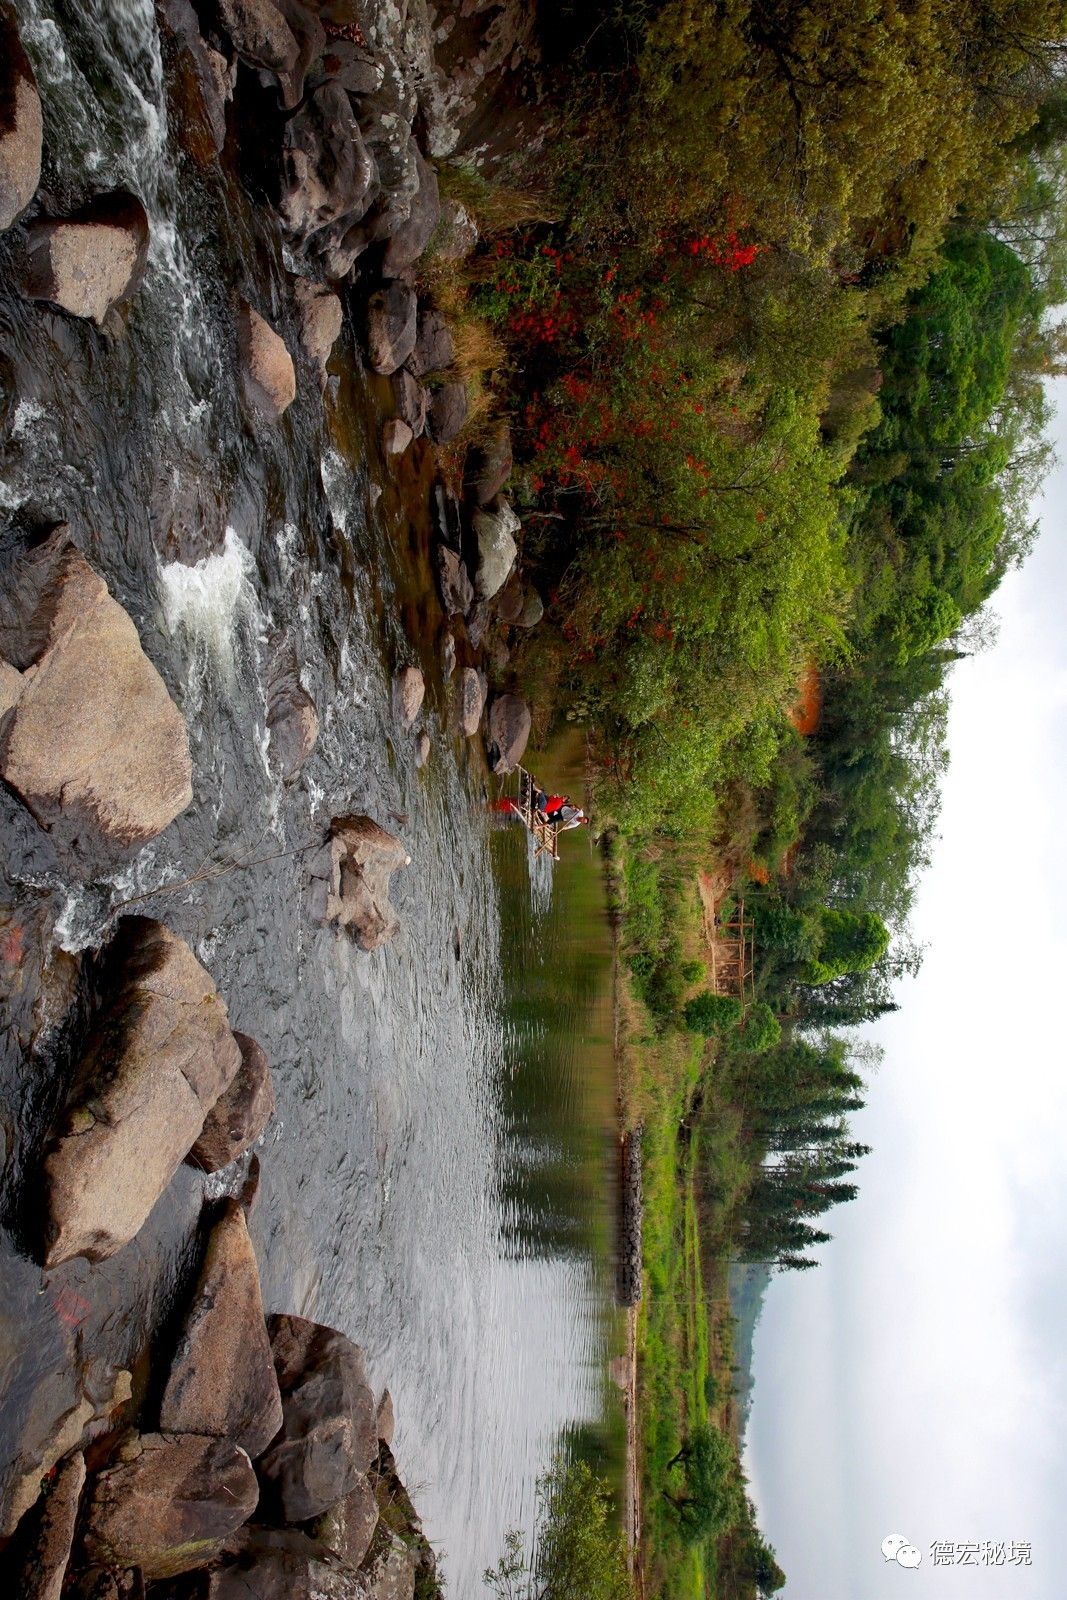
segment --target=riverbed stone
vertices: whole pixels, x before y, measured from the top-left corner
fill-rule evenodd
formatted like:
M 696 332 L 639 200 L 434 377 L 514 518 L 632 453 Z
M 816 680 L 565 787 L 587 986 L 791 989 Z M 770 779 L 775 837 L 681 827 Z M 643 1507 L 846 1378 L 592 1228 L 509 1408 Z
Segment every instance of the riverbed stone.
M 236 1031 L 233 1036 L 241 1051 L 241 1063 L 232 1081 L 207 1114 L 202 1130 L 186 1158 L 189 1164 L 208 1173 L 219 1171 L 238 1159 L 260 1138 L 275 1110 L 275 1097 L 269 1061 L 261 1046 L 251 1037 Z
M 105 1431 L 113 1423 L 116 1413 L 131 1399 L 131 1374 L 98 1358 L 76 1377 L 68 1371 L 53 1368 L 34 1385 L 23 1415 L 12 1459 L 8 1463 L 0 1500 L 0 1537 L 7 1538 L 40 1496 L 42 1482 L 64 1457 L 83 1447 L 93 1432 Z
M 446 616 L 465 615 L 473 603 L 474 589 L 460 555 L 447 545 L 440 545 L 436 554 L 439 588 Z
M 39 1505 L 23 1558 L 16 1592 L 24 1600 L 60 1600 L 72 1548 L 78 1509 L 86 1475 L 85 1458 L 77 1452 L 61 1462 Z
M 366 815 L 354 815 L 333 820 L 329 842 L 312 863 L 313 893 L 312 910 L 321 922 L 331 922 L 350 933 L 364 951 L 371 951 L 396 936 L 401 923 L 388 897 L 392 872 L 411 863 L 403 844 Z
M 7 230 L 33 199 L 40 180 L 43 138 L 43 122 L 41 105 L 32 68 L 21 42 L 15 18 L 7 4 L 0 7 L 0 231 Z
M 414 376 L 422 377 L 449 369 L 456 358 L 453 337 L 444 314 L 436 306 L 428 305 L 419 309 L 416 343 L 408 364 Z
M 276 5 L 273 0 L 217 0 L 218 15 L 238 54 L 248 65 L 271 73 L 280 83 L 284 105 L 290 109 L 298 105 L 302 95 L 304 74 L 314 54 L 320 52 L 325 42 L 325 32 L 305 7 L 288 0 Z
M 465 261 L 476 249 L 480 237 L 477 221 L 467 207 L 457 200 L 449 199 L 443 202 L 435 245 L 435 254 L 445 261 Z
M 456 678 L 455 693 L 456 724 L 460 732 L 467 737 L 473 737 L 479 729 L 485 705 L 487 688 L 484 676 L 472 667 L 463 667 Z
M 382 432 L 382 446 L 385 453 L 390 456 L 401 455 L 412 443 L 415 436 L 411 427 L 401 416 L 389 420 L 384 424 Z
M 469 405 L 466 384 L 459 380 L 444 384 L 432 394 L 427 413 L 426 430 L 430 438 L 439 445 L 447 444 L 457 437 L 466 423 Z
M 388 277 L 396 276 L 415 264 L 424 253 L 440 219 L 441 207 L 437 174 L 415 146 L 413 154 L 418 186 L 411 198 L 408 217 L 392 234 L 386 246 L 382 266 L 383 274 Z
M 426 388 L 404 367 L 391 376 L 394 404 L 398 418 L 408 425 L 414 438 L 420 436 L 425 430 L 429 398 Z
M 186 725 L 156 669 L 144 653 L 134 624 L 62 527 L 5 574 L 5 594 L 0 603 L 0 643 L 7 658 L 0 676 L 0 702 L 8 713 L 0 735 L 0 774 L 59 845 L 75 851 L 132 850 L 159 834 L 192 800 L 192 766 Z
M 377 165 L 364 143 L 347 94 L 339 84 L 328 83 L 312 93 L 285 126 L 282 157 L 282 182 L 279 209 L 286 230 L 296 238 L 306 241 L 321 230 L 360 219 L 377 187 Z
M 531 629 L 539 624 L 544 614 L 544 604 L 539 594 L 531 589 L 527 595 L 520 615 L 516 624 L 526 629 Z
M 225 1540 L 250 1517 L 258 1502 L 258 1482 L 247 1454 L 228 1440 L 207 1436 L 156 1433 L 137 1436 L 124 1448 L 118 1463 L 98 1475 L 91 1489 L 83 1543 L 89 1560 L 108 1567 L 138 1567 L 148 1580 L 173 1577 L 205 1565 L 217 1557 Z
M 414 725 L 425 696 L 425 681 L 421 669 L 409 664 L 399 669 L 394 678 L 394 696 L 397 712 L 404 727 L 409 729 Z
M 76 317 L 102 324 L 110 310 L 135 294 L 143 278 L 149 243 L 149 225 L 146 210 L 137 196 L 121 191 L 99 196 L 69 217 L 56 219 L 39 217 L 28 225 L 24 289 L 29 298 L 48 302 Z
M 432 746 L 429 734 L 424 731 L 416 739 L 415 756 L 415 765 L 417 770 L 423 769 L 428 763 L 432 750 Z
M 396 280 L 375 291 L 370 297 L 367 310 L 367 337 L 369 360 L 374 371 L 388 376 L 400 369 L 412 354 L 417 336 L 417 299 L 414 289 L 405 282 Z
M 376 1458 L 378 1449 L 375 1409 L 360 1349 L 340 1332 L 297 1316 L 281 1315 L 270 1318 L 271 1347 L 282 1397 L 283 1421 L 280 1436 L 258 1464 L 265 1493 L 289 1522 L 303 1522 L 319 1516 L 353 1492 Z
M 487 507 L 474 513 L 472 526 L 478 549 L 478 565 L 475 582 L 476 593 L 479 598 L 488 600 L 494 597 L 506 582 L 514 566 L 518 552 L 514 536 L 521 526 L 520 520 L 506 501 L 498 498 Z
M 282 1425 L 281 1399 L 262 1307 L 259 1272 L 243 1209 L 235 1199 L 227 1200 L 209 1236 L 197 1285 L 179 1340 L 160 1408 L 160 1426 L 164 1432 L 209 1435 L 232 1440 L 254 1460 L 266 1449 Z
M 343 325 L 343 308 L 340 298 L 326 286 L 308 278 L 298 278 L 294 285 L 294 297 L 298 311 L 301 343 L 318 376 L 320 389 L 324 389 L 327 381 L 327 364 Z
M 519 763 L 525 751 L 532 725 L 531 709 L 518 695 L 504 694 L 495 698 L 489 711 L 489 759 L 492 770 L 499 775 L 512 772 Z
M 205 1116 L 232 1081 L 242 1059 L 213 980 L 180 937 L 162 924 L 144 917 L 123 918 L 107 954 L 107 1000 L 76 1076 L 78 1086 L 45 1158 L 47 1267 L 51 1268 L 77 1255 L 98 1261 L 112 1255 L 135 1236 L 203 1128 Z
M 311 1532 L 316 1539 L 354 1567 L 359 1567 L 370 1548 L 379 1520 L 379 1508 L 373 1488 L 368 1478 L 360 1474 L 358 1482 L 345 1498 L 329 1509 L 312 1524 Z
M 258 415 L 272 422 L 279 420 L 296 396 L 296 375 L 292 358 L 284 341 L 272 326 L 248 302 L 242 301 L 238 307 L 237 323 L 242 385 L 246 400 Z

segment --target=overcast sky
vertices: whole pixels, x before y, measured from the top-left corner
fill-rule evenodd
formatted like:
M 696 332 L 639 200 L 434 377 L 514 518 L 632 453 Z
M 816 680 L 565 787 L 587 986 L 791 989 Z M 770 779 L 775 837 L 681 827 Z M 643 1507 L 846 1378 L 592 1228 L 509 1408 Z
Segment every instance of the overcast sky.
M 938 845 L 919 894 L 912 927 L 929 949 L 919 977 L 900 986 L 901 1009 L 871 1030 L 886 1052 L 855 1133 L 875 1150 L 861 1165 L 859 1199 L 832 1214 L 819 1270 L 774 1279 L 755 1342 L 755 1394 L 746 1461 L 766 1533 L 787 1573 L 787 1600 L 1062 1600 L 1067 1588 L 1067 1061 L 1063 1012 L 1067 991 L 1067 538 L 1067 466 L 1060 465 L 1046 483 L 1040 540 L 1024 570 L 1005 579 L 994 604 L 1003 621 L 995 648 L 959 664 L 951 678 L 950 751 Z M 932 1542 L 1032 1544 L 1032 1565 L 933 1565 Z M 912 1571 L 883 1560 L 880 1541 L 892 1532 L 905 1535 L 923 1554 Z M 1067 381 L 1055 384 L 1057 454 L 1067 464 Z

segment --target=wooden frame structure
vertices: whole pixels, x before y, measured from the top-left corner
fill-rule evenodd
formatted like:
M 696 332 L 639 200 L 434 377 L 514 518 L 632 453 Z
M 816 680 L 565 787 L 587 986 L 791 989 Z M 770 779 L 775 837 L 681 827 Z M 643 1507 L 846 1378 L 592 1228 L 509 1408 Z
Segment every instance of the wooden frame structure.
M 716 915 L 712 939 L 710 943 L 712 988 L 717 993 L 735 995 L 745 1008 L 754 998 L 755 941 L 753 920 L 745 918 L 743 900 L 739 900 L 732 916 L 723 924 Z
M 530 773 L 521 765 L 517 767 L 518 787 L 517 797 L 514 803 L 516 813 L 536 841 L 535 858 L 546 851 L 554 861 L 559 859 L 558 829 L 552 824 L 537 817 L 533 805 L 534 781 Z

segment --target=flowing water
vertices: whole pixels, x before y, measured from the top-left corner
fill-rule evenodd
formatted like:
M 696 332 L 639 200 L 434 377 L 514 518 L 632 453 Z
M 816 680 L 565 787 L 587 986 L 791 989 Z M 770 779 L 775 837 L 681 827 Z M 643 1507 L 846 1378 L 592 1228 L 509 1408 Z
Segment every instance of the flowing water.
M 153 224 L 148 273 L 117 336 L 24 301 L 10 289 L 18 241 L 0 239 L 0 561 L 31 531 L 63 520 L 125 607 L 189 723 L 195 764 L 193 805 L 124 870 L 76 880 L 13 796 L 0 796 L 4 849 L 0 959 L 4 989 L 0 1473 L 65 1414 L 87 1369 L 128 1365 L 151 1397 L 153 1352 L 162 1349 L 195 1263 L 200 1207 L 226 1183 L 182 1169 L 136 1240 L 110 1262 L 42 1272 L 33 1262 L 36 1163 L 86 1021 L 98 948 L 123 906 L 163 919 L 186 938 L 217 981 L 235 1027 L 256 1036 L 272 1060 L 279 1106 L 261 1145 L 262 1187 L 254 1221 L 267 1310 L 294 1310 L 340 1327 L 364 1346 L 373 1383 L 391 1386 L 397 1405 L 397 1462 L 444 1558 L 449 1594 L 473 1597 L 510 1524 L 530 1525 L 535 1479 L 563 1435 L 604 1415 L 606 1350 L 612 1336 L 610 964 L 599 877 L 583 835 L 556 869 L 530 861 L 524 833 L 491 828 L 481 755 L 450 737 L 433 629 L 404 634 L 430 617 L 424 529 L 385 482 L 372 441 L 378 425 L 348 324 L 332 364 L 340 385 L 326 406 L 305 370 L 296 401 L 276 428 L 257 432 L 243 412 L 235 373 L 234 296 L 244 293 L 297 348 L 282 251 L 271 218 L 236 171 L 192 155 L 172 96 L 152 0 L 18 0 L 17 11 L 45 103 L 45 192 L 58 210 L 118 184 L 142 196 Z M 371 956 L 309 920 L 304 846 L 321 841 L 332 815 L 364 810 L 403 836 L 413 863 L 393 880 L 403 933 Z M 283 788 L 273 767 L 265 714 L 272 637 L 287 634 L 321 718 L 320 742 L 296 783 Z M 421 774 L 391 709 L 390 670 L 413 655 L 427 668 L 431 763 Z M 205 863 L 228 869 L 209 881 L 187 882 Z

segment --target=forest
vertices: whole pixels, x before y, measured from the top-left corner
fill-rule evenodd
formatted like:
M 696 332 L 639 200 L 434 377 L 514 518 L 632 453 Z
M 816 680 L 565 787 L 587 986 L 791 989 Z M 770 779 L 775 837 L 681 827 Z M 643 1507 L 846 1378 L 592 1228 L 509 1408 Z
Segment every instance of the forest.
M 864 1148 L 849 1131 L 874 1061 L 851 1030 L 895 1006 L 895 981 L 923 958 L 911 902 L 936 834 L 949 669 L 992 636 L 991 597 L 1035 539 L 1030 503 L 1049 461 L 1045 380 L 1067 370 L 1064 326 L 1067 6 L 1047 0 L 864 0 L 846 8 L 825 0 L 622 0 L 596 5 L 554 0 L 541 6 L 552 132 L 543 149 L 492 184 L 459 166 L 443 177 L 480 215 L 484 244 L 449 288 L 484 365 L 485 414 L 510 413 L 527 546 L 548 610 L 517 664 L 543 734 L 564 718 L 585 727 L 596 774 L 594 799 L 623 930 L 629 1117 L 645 1127 L 646 1225 L 641 1357 L 645 1529 L 639 1572 L 646 1595 L 767 1597 L 785 1580 L 758 1528 L 738 1461 L 728 1321 L 709 1309 L 732 1261 L 807 1270 L 833 1207 L 855 1196 Z M 720 918 L 743 897 L 756 937 L 754 993 L 744 1002 L 711 991 L 701 958 L 695 883 L 700 871 L 720 874 Z M 552 1581 L 528 1592 L 626 1594 L 630 1581 L 607 1532 L 600 1589 L 573 1574 L 546 1535 Z

